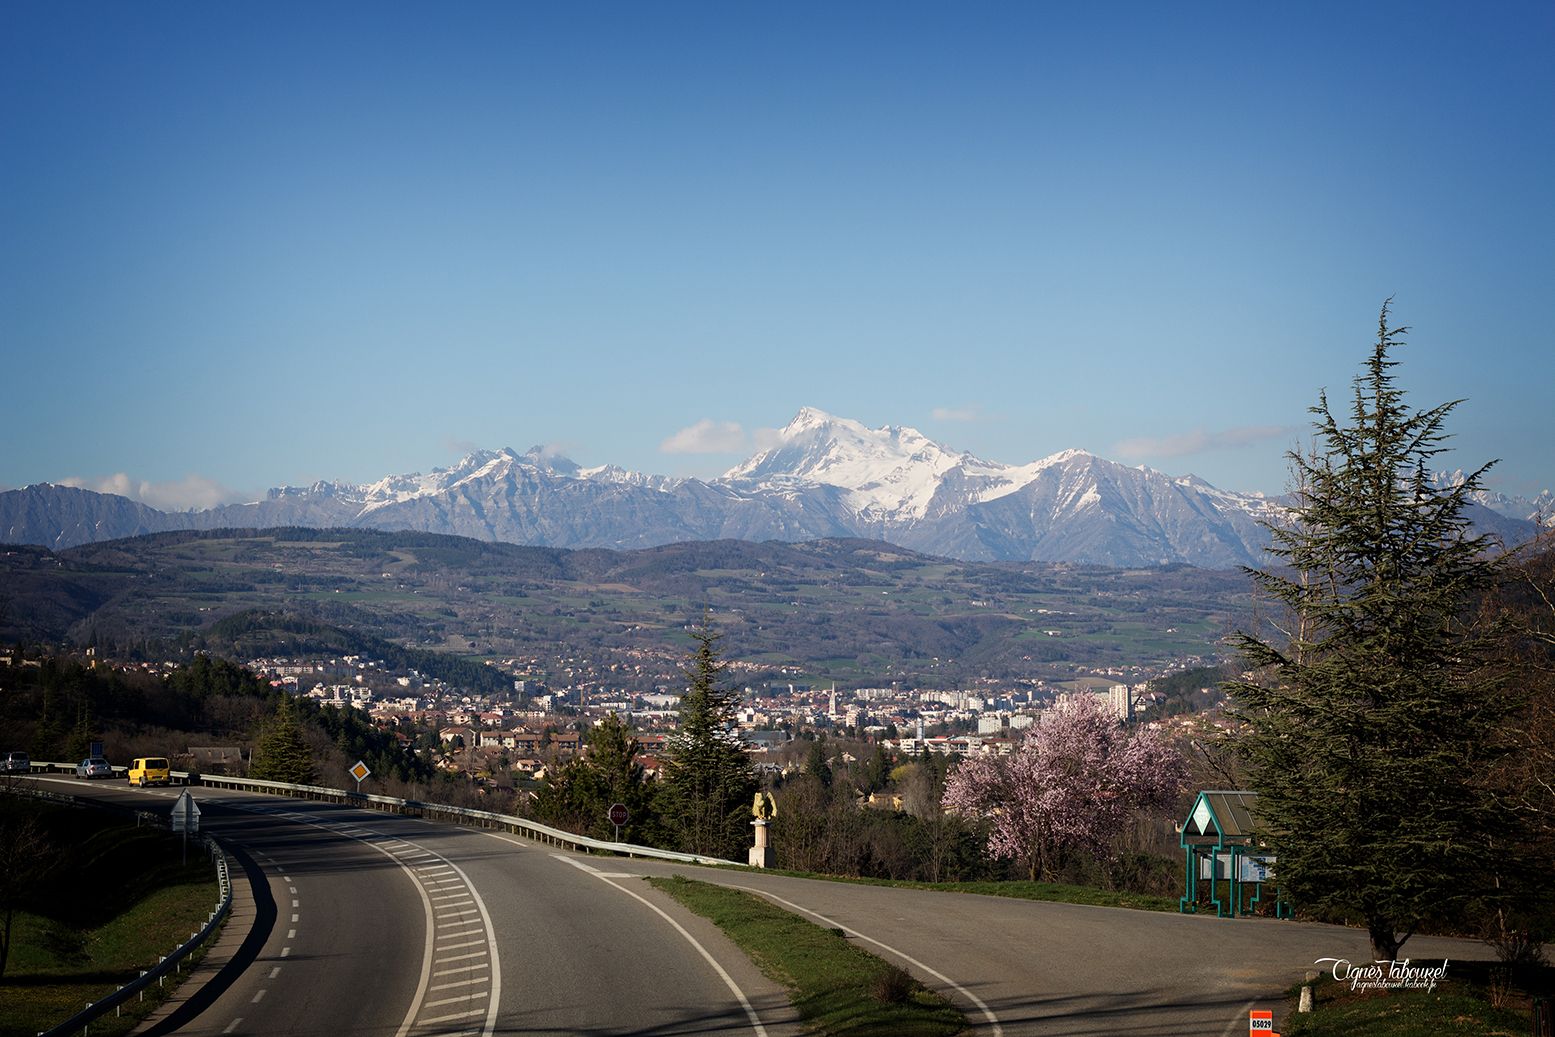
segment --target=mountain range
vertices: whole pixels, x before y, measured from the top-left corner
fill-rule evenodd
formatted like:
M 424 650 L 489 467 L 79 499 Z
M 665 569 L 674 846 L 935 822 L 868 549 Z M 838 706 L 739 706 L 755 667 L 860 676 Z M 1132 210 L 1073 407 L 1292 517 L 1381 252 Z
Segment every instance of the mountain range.
M 1260 564 L 1268 537 L 1264 525 L 1283 514 L 1281 498 L 1220 490 L 1193 476 L 1174 477 L 1143 467 L 1130 467 L 1078 450 L 1066 450 L 1023 465 L 1003 464 L 949 449 L 908 427 L 869 428 L 858 422 L 805 407 L 780 433 L 773 444 L 713 481 L 648 475 L 609 465 L 589 469 L 542 449 L 477 451 L 445 470 L 387 477 L 371 484 L 328 482 L 272 489 L 263 500 L 184 512 L 163 512 L 123 497 L 45 483 L 0 493 L 0 542 L 62 548 L 154 532 L 286 526 L 420 531 L 547 547 L 623 549 L 697 540 L 801 541 L 838 536 L 882 540 L 925 553 L 971 561 L 1062 561 L 1114 566 L 1186 564 L 1215 569 Z M 1554 511 L 1548 490 L 1534 501 L 1481 493 L 1471 515 L 1477 527 L 1516 544 L 1532 536 L 1535 518 Z M 1452 472 L 1437 477 L 1444 483 L 1463 477 Z

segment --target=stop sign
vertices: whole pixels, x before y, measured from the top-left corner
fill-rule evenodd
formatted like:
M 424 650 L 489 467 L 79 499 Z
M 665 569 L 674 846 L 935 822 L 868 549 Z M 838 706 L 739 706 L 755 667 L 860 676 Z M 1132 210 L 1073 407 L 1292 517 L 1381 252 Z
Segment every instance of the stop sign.
M 609 809 L 608 818 L 612 824 L 618 826 L 623 825 L 627 822 L 629 815 L 627 808 L 623 803 L 613 803 Z

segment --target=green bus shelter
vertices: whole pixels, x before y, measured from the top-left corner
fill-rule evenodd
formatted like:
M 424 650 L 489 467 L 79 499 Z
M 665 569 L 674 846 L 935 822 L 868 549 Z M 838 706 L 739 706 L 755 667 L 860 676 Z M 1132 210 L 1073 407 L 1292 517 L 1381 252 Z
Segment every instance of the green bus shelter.
M 1263 900 L 1265 885 L 1273 882 L 1275 858 L 1266 852 L 1257 838 L 1256 793 L 1245 791 L 1208 790 L 1199 793 L 1185 821 L 1179 827 L 1180 843 L 1185 853 L 1185 893 L 1178 909 L 1183 913 L 1197 913 L 1200 906 L 1199 882 L 1208 880 L 1209 904 L 1213 905 L 1218 918 L 1254 914 Z M 1290 906 L 1281 900 L 1276 884 L 1274 906 L 1276 917 L 1290 917 Z

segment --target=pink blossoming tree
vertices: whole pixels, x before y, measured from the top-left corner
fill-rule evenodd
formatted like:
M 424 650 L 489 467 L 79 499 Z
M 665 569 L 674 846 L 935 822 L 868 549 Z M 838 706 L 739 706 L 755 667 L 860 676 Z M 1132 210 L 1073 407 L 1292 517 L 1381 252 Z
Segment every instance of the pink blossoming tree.
M 948 779 L 943 803 L 962 814 L 985 816 L 991 824 L 987 850 L 995 858 L 1013 860 L 1025 866 L 1032 881 L 1044 879 L 1069 851 L 1105 853 L 1113 837 L 1136 812 L 1171 807 L 1186 781 L 1186 768 L 1179 753 L 1153 733 L 1142 729 L 1127 731 L 1088 696 L 1049 714 L 1046 722 L 1030 731 L 1011 756 L 978 756 L 964 761 Z

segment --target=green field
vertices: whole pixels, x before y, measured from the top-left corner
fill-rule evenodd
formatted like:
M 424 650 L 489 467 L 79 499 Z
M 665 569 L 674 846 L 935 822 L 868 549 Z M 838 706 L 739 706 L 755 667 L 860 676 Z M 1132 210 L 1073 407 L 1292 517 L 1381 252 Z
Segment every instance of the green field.
M 266 612 L 300 618 L 363 637 L 487 658 L 535 656 L 554 673 L 569 656 L 599 664 L 630 663 L 640 692 L 677 680 L 688 626 L 709 609 L 724 637 L 725 657 L 802 672 L 805 681 L 955 687 L 973 680 L 1060 680 L 1105 667 L 1148 672 L 1217 654 L 1219 637 L 1248 614 L 1251 592 L 1243 575 L 1187 569 L 1117 570 L 1038 563 L 957 563 L 862 541 L 686 543 L 632 552 L 548 550 L 414 533 L 288 530 L 259 536 L 226 532 L 160 534 L 60 552 L 24 548 L 0 558 L 0 576 L 13 591 L 12 621 L 26 615 L 29 635 L 170 652 L 190 646 L 237 654 L 284 654 L 296 636 L 260 637 L 251 624 L 242 643 L 222 639 L 219 623 L 238 613 Z

